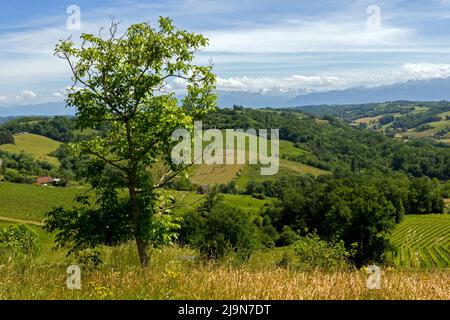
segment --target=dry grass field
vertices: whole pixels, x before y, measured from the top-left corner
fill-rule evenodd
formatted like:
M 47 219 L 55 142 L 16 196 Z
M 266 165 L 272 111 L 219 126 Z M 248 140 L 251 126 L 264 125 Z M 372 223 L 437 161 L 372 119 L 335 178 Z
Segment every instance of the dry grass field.
M 37 262 L 18 268 L 11 265 L 0 266 L 0 299 L 234 299 L 238 300 L 249 299 L 349 299 L 353 300 L 368 299 L 450 299 L 450 271 L 404 271 L 389 269 L 381 272 L 381 289 L 367 289 L 367 274 L 365 270 L 332 272 L 322 271 L 300 271 L 292 269 L 281 268 L 268 264 L 262 269 L 250 261 L 240 266 L 225 262 L 220 264 L 205 264 L 201 262 L 179 259 L 186 254 L 186 249 L 176 248 L 168 248 L 161 251 L 155 251 L 152 256 L 152 264 L 148 270 L 143 271 L 134 262 L 133 247 L 122 247 L 110 252 L 109 263 L 96 270 L 82 269 L 81 290 L 67 290 L 66 285 L 66 269 L 69 262 L 56 264 L 41 263 Z

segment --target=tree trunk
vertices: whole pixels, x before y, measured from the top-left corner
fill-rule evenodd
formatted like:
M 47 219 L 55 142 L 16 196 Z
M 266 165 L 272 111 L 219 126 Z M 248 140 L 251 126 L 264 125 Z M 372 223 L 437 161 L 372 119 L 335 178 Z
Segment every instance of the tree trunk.
M 141 266 L 143 268 L 147 268 L 149 264 L 149 260 L 147 252 L 147 247 L 144 241 L 141 239 L 136 238 L 136 242 L 140 260 Z
M 142 229 L 141 231 L 142 223 L 142 219 L 138 205 L 137 200 L 137 195 L 135 185 L 135 180 L 133 177 L 129 179 L 129 185 L 128 185 L 130 200 L 130 208 L 135 227 L 135 238 L 139 256 L 142 269 L 148 267 L 149 263 L 149 258 L 147 252 L 147 246 L 145 242 L 142 238 Z

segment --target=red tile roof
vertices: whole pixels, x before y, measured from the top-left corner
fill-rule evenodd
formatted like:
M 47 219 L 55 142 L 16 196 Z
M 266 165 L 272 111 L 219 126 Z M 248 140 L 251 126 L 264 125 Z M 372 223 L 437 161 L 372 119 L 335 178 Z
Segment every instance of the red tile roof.
M 45 184 L 54 182 L 54 178 L 53 177 L 45 176 L 44 177 L 40 177 L 36 179 L 36 183 L 39 184 Z

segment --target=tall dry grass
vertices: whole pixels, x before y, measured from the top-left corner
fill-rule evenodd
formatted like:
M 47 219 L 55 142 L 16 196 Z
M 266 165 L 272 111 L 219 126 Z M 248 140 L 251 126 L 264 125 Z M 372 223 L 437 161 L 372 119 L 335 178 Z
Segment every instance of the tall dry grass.
M 70 290 L 66 288 L 66 271 L 69 261 L 59 264 L 48 264 L 43 261 L 16 264 L 8 263 L 0 266 L 0 299 L 446 299 L 450 299 L 450 271 L 441 270 L 429 271 L 405 271 L 389 269 L 381 274 L 381 290 L 368 290 L 366 286 L 367 276 L 365 270 L 359 270 L 334 272 L 316 271 L 303 272 L 290 269 L 280 269 L 269 262 L 263 269 L 252 263 L 237 265 L 231 263 L 209 264 L 188 260 L 180 260 L 179 257 L 186 254 L 186 250 L 175 248 L 166 249 L 160 252 L 153 252 L 151 266 L 147 271 L 141 271 L 130 248 L 120 248 L 111 252 L 107 257 L 108 262 L 98 269 L 82 268 L 82 290 Z

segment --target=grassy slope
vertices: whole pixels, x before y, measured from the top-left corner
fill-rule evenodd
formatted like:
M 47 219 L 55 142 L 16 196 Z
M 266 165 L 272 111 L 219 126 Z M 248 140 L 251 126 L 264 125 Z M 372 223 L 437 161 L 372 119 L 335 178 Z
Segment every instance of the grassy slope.
M 280 159 L 279 172 L 275 175 L 269 175 L 265 176 L 260 173 L 260 165 L 248 165 L 244 168 L 239 176 L 236 181 L 239 189 L 241 190 L 245 189 L 247 183 L 252 180 L 254 181 L 261 182 L 266 180 L 271 181 L 275 181 L 282 176 L 290 176 L 297 175 L 310 174 L 314 176 L 320 175 L 328 173 L 328 171 L 322 170 L 311 166 L 296 162 L 283 159 Z
M 13 153 L 19 153 L 24 152 L 36 158 L 37 160 L 46 161 L 54 165 L 58 166 L 59 162 L 57 158 L 48 155 L 58 148 L 61 143 L 43 136 L 32 134 L 22 134 L 20 135 L 14 135 L 15 145 L 10 144 L 0 145 L 0 149 Z
M 61 206 L 68 207 L 72 207 L 75 196 L 84 193 L 88 190 L 86 187 L 68 187 L 64 188 L 50 187 L 43 187 L 31 185 L 0 182 L 0 217 L 4 217 L 16 219 L 29 220 L 38 222 L 42 220 L 46 212 L 53 207 Z M 236 205 L 247 211 L 260 209 L 267 203 L 272 199 L 260 200 L 256 199 L 250 196 L 234 195 L 224 195 L 225 202 Z M 204 196 L 193 192 L 170 191 L 181 207 L 176 209 L 176 211 L 184 211 L 190 208 L 194 208 L 200 204 Z
M 224 202 L 228 204 L 237 206 L 247 212 L 252 211 L 257 211 L 262 208 L 266 205 L 270 203 L 274 199 L 269 198 L 262 200 L 256 199 L 250 196 L 246 195 L 240 195 L 224 194 Z M 180 207 L 175 210 L 177 212 L 184 212 L 190 209 L 196 208 L 204 199 L 205 195 L 193 193 L 194 192 L 170 191 L 170 192 L 175 198 Z

